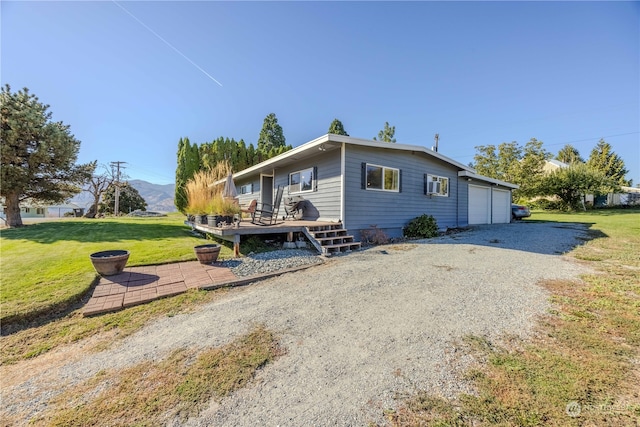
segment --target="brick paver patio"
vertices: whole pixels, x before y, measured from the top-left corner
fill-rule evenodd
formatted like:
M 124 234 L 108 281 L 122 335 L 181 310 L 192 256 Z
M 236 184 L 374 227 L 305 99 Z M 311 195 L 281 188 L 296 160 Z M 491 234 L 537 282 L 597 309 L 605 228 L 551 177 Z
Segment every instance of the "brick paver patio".
M 179 294 L 193 288 L 212 289 L 228 286 L 240 286 L 263 279 L 306 268 L 310 265 L 250 276 L 238 277 L 230 269 L 219 264 L 208 265 L 193 261 L 153 266 L 127 267 L 121 274 L 101 277 L 83 311 L 84 317 L 118 310 L 128 307 L 149 302 L 156 299 Z
M 194 261 L 154 266 L 132 267 L 126 268 L 121 274 L 101 277 L 90 299 L 84 308 L 83 315 L 88 316 L 121 309 L 127 307 L 148 302 L 159 298 L 183 293 L 192 288 L 207 288 L 212 289 L 217 287 L 243 284 L 250 280 L 255 280 L 260 277 L 244 278 L 239 278 L 228 268 L 218 265 L 205 265 Z

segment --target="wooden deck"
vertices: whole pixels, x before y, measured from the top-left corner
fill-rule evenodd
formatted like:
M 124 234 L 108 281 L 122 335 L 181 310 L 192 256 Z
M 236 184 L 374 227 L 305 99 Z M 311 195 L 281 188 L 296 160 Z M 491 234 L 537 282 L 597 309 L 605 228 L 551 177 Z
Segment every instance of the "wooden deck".
M 222 228 L 216 227 L 211 227 L 205 224 L 199 224 L 185 221 L 186 224 L 197 230 L 211 234 L 226 240 L 233 241 L 233 235 L 239 235 L 276 234 L 295 232 L 302 232 L 304 228 L 318 226 L 339 224 L 339 222 L 329 222 L 301 220 L 288 220 L 280 221 L 276 224 L 272 225 L 259 225 L 253 224 L 247 219 L 241 221 L 236 229 L 234 226 Z
M 195 230 L 215 236 L 224 240 L 234 242 L 234 252 L 235 256 L 239 255 L 240 236 L 249 235 L 276 234 L 285 234 L 292 233 L 289 237 L 288 241 L 293 237 L 293 233 L 300 232 L 307 235 L 307 227 L 335 226 L 341 222 L 316 221 L 302 220 L 282 220 L 273 225 L 258 225 L 251 223 L 249 219 L 245 219 L 239 223 L 237 228 L 233 226 L 227 227 L 211 227 L 206 224 L 200 224 L 196 222 L 185 221 L 185 224 L 191 227 Z

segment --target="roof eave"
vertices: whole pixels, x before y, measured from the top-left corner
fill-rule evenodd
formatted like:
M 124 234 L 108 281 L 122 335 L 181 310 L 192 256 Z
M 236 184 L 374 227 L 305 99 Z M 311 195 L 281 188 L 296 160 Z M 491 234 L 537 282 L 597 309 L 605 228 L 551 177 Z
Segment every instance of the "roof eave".
M 233 174 L 234 179 L 253 174 L 270 167 L 275 167 L 282 161 L 310 150 L 314 150 L 319 149 L 322 144 L 334 142 L 337 143 L 343 143 L 374 148 L 391 149 L 404 151 L 419 152 L 436 158 L 442 161 L 450 164 L 464 171 L 473 172 L 473 169 L 437 152 L 420 146 L 396 143 L 390 143 L 364 139 L 341 135 L 331 134 L 326 134 L 311 141 L 310 141 L 272 158 Z
M 501 186 L 513 189 L 517 189 L 520 187 L 519 185 L 500 180 L 480 175 L 475 172 L 468 170 L 458 172 L 458 177 L 464 177 Z

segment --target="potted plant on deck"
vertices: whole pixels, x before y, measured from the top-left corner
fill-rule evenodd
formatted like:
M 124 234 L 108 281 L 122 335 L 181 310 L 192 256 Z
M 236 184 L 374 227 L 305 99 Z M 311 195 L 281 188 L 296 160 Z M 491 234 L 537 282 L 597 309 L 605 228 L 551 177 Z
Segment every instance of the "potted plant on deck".
M 218 204 L 218 211 L 222 217 L 221 221 L 229 224 L 233 224 L 234 216 L 239 215 L 241 211 L 238 199 L 232 198 L 220 197 Z
M 194 174 L 193 178 L 187 181 L 185 188 L 187 196 L 187 211 L 195 217 L 195 221 L 203 224 L 202 219 L 204 215 L 204 224 L 206 224 L 206 215 L 209 209 L 210 202 L 212 197 L 211 190 L 208 186 L 210 182 L 206 171 L 201 171 Z
M 230 174 L 231 167 L 228 161 L 217 162 L 217 165 L 211 169 L 207 169 L 196 172 L 192 178 L 188 180 L 185 187 L 187 198 L 187 210 L 201 220 L 201 222 L 215 228 L 223 220 L 221 216 L 230 213 L 232 222 L 236 210 L 230 208 L 222 195 L 223 187 L 221 184 L 226 176 Z

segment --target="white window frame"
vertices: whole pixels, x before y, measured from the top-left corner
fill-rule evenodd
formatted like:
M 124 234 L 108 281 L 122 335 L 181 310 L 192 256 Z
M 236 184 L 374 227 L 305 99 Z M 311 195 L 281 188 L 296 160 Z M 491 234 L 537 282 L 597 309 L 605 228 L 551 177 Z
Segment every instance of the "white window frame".
M 314 174 L 314 167 L 310 167 L 304 169 L 293 172 L 289 174 L 289 181 L 288 190 L 289 194 L 298 193 L 305 193 L 314 191 L 314 183 L 315 179 Z M 306 173 L 310 177 L 309 182 L 309 189 L 302 189 L 303 179 Z M 295 174 L 298 175 L 298 182 L 293 184 Z
M 371 187 L 368 179 L 366 183 L 366 190 L 378 191 L 393 192 L 400 192 L 400 169 L 396 168 L 388 167 L 376 164 L 366 163 L 365 170 L 366 177 L 368 178 L 369 172 L 370 167 L 376 168 L 380 168 L 382 170 L 381 179 L 381 184 L 382 188 Z M 395 173 L 396 179 L 394 180 L 395 188 L 388 189 L 384 188 L 385 184 L 385 176 L 388 171 L 394 173 Z
M 253 194 L 253 183 L 249 183 L 249 184 L 242 185 L 240 188 L 240 194 Z
M 449 196 L 449 178 L 435 175 L 431 174 L 427 174 L 426 190 L 426 194 L 430 196 L 447 197 Z

